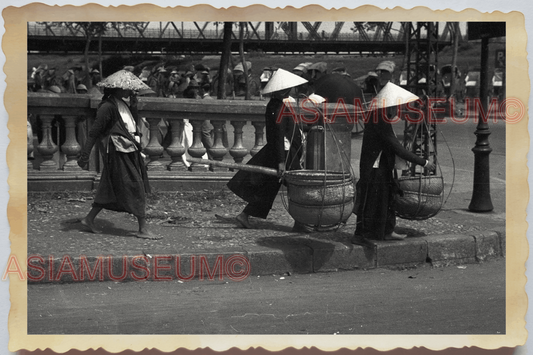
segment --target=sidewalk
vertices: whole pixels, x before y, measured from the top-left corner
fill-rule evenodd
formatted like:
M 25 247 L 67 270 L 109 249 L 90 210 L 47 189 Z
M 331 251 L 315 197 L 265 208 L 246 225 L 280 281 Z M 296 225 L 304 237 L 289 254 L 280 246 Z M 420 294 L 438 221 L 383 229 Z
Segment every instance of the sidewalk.
M 133 256 L 144 256 L 148 263 L 152 279 L 155 256 L 165 256 L 158 262 L 171 270 L 159 269 L 159 275 L 175 275 L 176 261 L 179 256 L 181 275 L 189 275 L 191 256 L 195 256 L 197 264 L 202 257 L 213 271 L 218 257 L 222 255 L 223 261 L 235 255 L 241 255 L 250 262 L 250 275 L 323 272 L 350 269 L 364 269 L 382 267 L 408 267 L 429 263 L 434 266 L 479 262 L 488 258 L 505 256 L 505 180 L 491 177 L 491 196 L 495 211 L 484 213 L 472 213 L 467 210 L 472 194 L 472 172 L 457 169 L 453 190 L 443 209 L 436 217 L 423 221 L 397 220 L 397 231 L 409 234 L 405 240 L 376 242 L 374 248 L 367 248 L 349 243 L 355 229 L 355 215 L 351 216 L 345 225 L 336 231 L 301 234 L 291 232 L 293 221 L 283 205 L 287 198 L 280 193 L 267 220 L 250 219 L 257 229 L 249 230 L 241 228 L 231 221 L 246 205 L 225 188 L 217 191 L 205 190 L 195 192 L 157 193 L 150 196 L 147 211 L 149 226 L 154 234 L 164 237 L 159 240 L 138 239 L 127 235 L 138 227 L 134 216 L 103 210 L 95 221 L 104 232 L 99 235 L 89 233 L 77 220 L 87 214 L 91 207 L 93 192 L 28 194 L 28 255 L 39 255 L 43 260 L 33 259 L 32 264 L 43 267 L 45 276 L 38 282 L 49 282 L 49 260 L 53 260 L 53 273 L 63 270 L 60 281 L 69 281 L 74 276 L 68 272 L 70 259 L 75 270 L 74 280 L 78 277 L 80 261 L 85 255 L 92 266 L 97 256 L 112 257 L 107 262 L 113 265 L 114 275 L 121 275 L 123 256 L 128 256 L 130 269 Z M 229 220 L 218 220 L 214 214 L 225 216 Z M 34 268 L 29 269 L 33 275 L 40 273 Z M 131 273 L 127 273 L 124 279 L 132 279 Z M 109 279 L 109 272 L 105 272 L 104 279 Z

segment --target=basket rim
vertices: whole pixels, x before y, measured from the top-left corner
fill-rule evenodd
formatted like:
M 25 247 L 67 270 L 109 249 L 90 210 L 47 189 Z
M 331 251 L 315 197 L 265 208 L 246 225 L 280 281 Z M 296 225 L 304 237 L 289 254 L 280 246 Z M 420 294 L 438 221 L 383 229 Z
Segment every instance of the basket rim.
M 291 204 L 295 205 L 299 207 L 314 209 L 321 208 L 339 208 L 337 207 L 353 204 L 355 203 L 354 199 L 351 199 L 343 203 L 327 205 L 305 205 L 294 201 L 289 199 L 289 204 Z
M 303 170 L 291 170 L 285 172 L 284 177 L 287 180 L 291 180 L 293 181 L 299 179 L 322 181 L 326 178 L 325 181 L 354 181 L 354 176 L 349 172 L 340 172 L 320 170 Z
M 412 181 L 416 180 L 418 181 L 428 179 L 433 179 L 444 180 L 443 176 L 427 175 L 423 175 L 421 176 L 400 176 L 399 175 L 398 180 L 403 181 Z

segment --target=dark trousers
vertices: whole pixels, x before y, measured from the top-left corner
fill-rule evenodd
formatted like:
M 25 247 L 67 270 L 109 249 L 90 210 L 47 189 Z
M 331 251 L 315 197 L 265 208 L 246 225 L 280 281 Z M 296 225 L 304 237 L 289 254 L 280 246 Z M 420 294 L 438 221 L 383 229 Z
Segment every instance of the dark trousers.
M 385 169 L 380 168 L 378 169 L 372 169 L 371 178 L 362 180 L 357 183 L 357 198 L 361 200 L 357 202 L 357 208 L 356 212 L 357 216 L 355 235 L 362 236 L 369 239 L 383 240 L 385 236 L 393 232 L 396 224 L 392 185 L 392 173 Z

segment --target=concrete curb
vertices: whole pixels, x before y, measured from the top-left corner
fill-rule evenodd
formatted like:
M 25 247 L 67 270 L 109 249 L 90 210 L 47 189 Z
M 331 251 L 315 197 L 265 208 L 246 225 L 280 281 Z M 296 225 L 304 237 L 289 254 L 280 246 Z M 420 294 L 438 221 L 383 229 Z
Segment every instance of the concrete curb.
M 436 267 L 458 264 L 482 262 L 494 258 L 505 256 L 505 227 L 493 230 L 456 235 L 443 235 L 409 238 L 402 241 L 376 241 L 373 248 L 367 248 L 344 241 L 340 242 L 313 238 L 312 235 L 286 241 L 282 239 L 274 245 L 255 245 L 244 250 L 207 250 L 192 254 L 161 254 L 74 256 L 66 255 L 59 257 L 44 258 L 38 255 L 29 255 L 28 260 L 28 283 L 33 284 L 59 282 L 120 281 L 175 281 L 182 282 L 194 279 L 210 281 L 243 281 L 247 276 L 278 275 L 297 273 L 330 272 L 339 270 L 368 269 L 387 267 L 409 267 L 429 264 Z

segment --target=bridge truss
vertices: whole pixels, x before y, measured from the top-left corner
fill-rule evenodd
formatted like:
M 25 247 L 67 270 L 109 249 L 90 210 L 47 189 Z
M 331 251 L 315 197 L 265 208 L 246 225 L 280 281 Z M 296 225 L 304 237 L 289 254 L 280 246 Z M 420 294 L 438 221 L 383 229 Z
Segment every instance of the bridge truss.
M 356 53 L 405 53 L 406 24 L 397 22 L 376 22 L 372 23 L 354 22 L 246 22 L 246 28 L 243 40 L 245 51 L 261 51 L 267 53 L 300 54 L 305 53 L 324 53 L 329 54 Z M 203 54 L 221 54 L 223 36 L 222 23 L 212 22 L 174 22 L 105 22 L 105 30 L 102 34 L 101 49 L 103 54 L 134 53 Z M 68 22 L 41 22 L 28 24 L 28 52 L 65 53 L 83 52 L 87 41 L 84 23 Z M 238 30 L 236 25 L 231 35 L 233 39 L 232 51 L 238 51 Z M 450 44 L 451 37 L 444 31 L 439 40 L 440 47 Z M 94 53 L 99 50 L 97 34 L 89 44 L 89 51 Z

